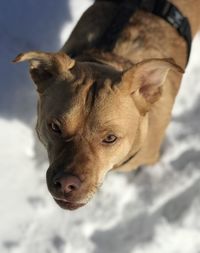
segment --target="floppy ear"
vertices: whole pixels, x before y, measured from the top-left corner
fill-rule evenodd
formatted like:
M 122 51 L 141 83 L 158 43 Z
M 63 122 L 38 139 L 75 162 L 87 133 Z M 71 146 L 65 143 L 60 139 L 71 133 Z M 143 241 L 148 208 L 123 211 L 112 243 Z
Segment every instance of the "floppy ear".
M 183 69 L 177 65 L 175 63 L 173 59 L 148 59 L 137 64 L 123 74 L 122 81 L 122 88 L 136 97 L 138 103 L 142 103 L 148 105 L 148 107 L 159 99 L 162 93 L 162 87 L 166 79 L 169 69 L 177 72 L 184 73 Z
M 67 78 L 72 78 L 71 73 L 68 71 L 75 66 L 75 60 L 72 59 L 64 53 L 61 52 L 57 53 L 48 53 L 36 51 L 31 51 L 29 52 L 23 53 L 18 55 L 13 61 L 15 63 L 26 61 L 29 61 L 30 65 L 30 73 L 33 80 L 37 87 L 37 91 L 42 94 L 48 86 L 49 86 L 51 82 L 55 81 L 58 78 L 62 79 Z

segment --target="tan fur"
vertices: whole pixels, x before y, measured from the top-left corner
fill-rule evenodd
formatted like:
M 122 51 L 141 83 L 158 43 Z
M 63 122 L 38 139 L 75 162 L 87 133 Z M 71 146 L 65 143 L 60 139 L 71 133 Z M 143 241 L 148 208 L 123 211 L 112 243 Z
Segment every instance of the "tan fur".
M 93 50 L 87 53 L 103 64 L 96 63 L 85 60 L 75 61 L 61 52 L 55 54 L 51 53 L 30 52 L 17 56 L 16 62 L 28 60 L 31 66 L 30 72 L 39 92 L 37 132 L 40 139 L 47 148 L 50 164 L 47 182 L 56 171 L 64 171 L 77 176 L 83 181 L 80 190 L 73 192 L 67 199 L 75 203 L 85 204 L 93 195 L 101 184 L 107 172 L 111 170 L 129 171 L 135 169 L 142 165 L 153 164 L 158 160 L 160 147 L 165 134 L 165 130 L 170 120 L 172 107 L 180 85 L 182 68 L 184 69 L 187 57 L 186 42 L 171 25 L 157 16 L 143 11 L 137 11 L 123 31 L 113 51 L 109 53 Z M 200 0 L 174 0 L 173 2 L 190 20 L 193 36 L 198 31 L 200 23 L 199 11 L 200 7 Z M 107 144 L 103 141 L 109 135 L 115 135 L 119 138 L 112 144 Z M 61 134 L 52 133 L 51 126 L 52 122 L 58 124 Z M 53 196 L 60 197 L 54 190 L 50 189 Z

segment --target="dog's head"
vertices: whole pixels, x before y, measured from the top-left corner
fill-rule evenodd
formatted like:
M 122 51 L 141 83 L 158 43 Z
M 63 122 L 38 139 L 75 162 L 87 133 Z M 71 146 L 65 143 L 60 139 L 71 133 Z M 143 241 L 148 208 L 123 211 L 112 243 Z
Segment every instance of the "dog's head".
M 30 63 L 30 72 L 37 89 L 39 95 L 38 108 L 37 132 L 40 139 L 47 149 L 50 165 L 47 171 L 47 183 L 49 191 L 60 206 L 67 209 L 75 209 L 87 203 L 102 183 L 107 172 L 120 166 L 131 156 L 137 153 L 141 148 L 148 130 L 147 117 L 152 105 L 161 97 L 162 91 L 162 86 L 170 69 L 182 72 L 180 68 L 169 60 L 163 59 L 155 59 L 147 60 L 135 65 L 125 72 L 120 72 L 109 66 L 101 64 L 85 62 L 77 62 L 63 53 L 55 53 L 30 52 L 19 55 L 14 61 L 17 62 L 28 60 Z

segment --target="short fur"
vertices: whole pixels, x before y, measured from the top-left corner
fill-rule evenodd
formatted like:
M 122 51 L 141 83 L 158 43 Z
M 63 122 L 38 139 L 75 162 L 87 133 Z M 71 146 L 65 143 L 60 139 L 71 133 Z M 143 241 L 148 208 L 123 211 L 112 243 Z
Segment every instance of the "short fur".
M 153 164 L 158 160 L 160 147 L 163 140 L 166 128 L 170 120 L 172 108 L 180 85 L 181 75 L 186 64 L 187 54 L 187 47 L 186 42 L 171 25 L 164 20 L 152 14 L 141 10 L 136 12 L 122 32 L 112 52 L 106 52 L 91 50 L 73 59 L 66 55 L 69 46 L 73 46 L 73 40 L 77 35 L 75 31 L 59 53 L 30 52 L 19 55 L 14 62 L 29 60 L 30 64 L 30 72 L 38 92 L 38 111 L 37 132 L 40 139 L 48 150 L 50 166 L 47 173 L 47 185 L 54 198 L 61 199 L 65 198 L 72 204 L 60 205 L 68 209 L 75 209 L 88 202 L 102 183 L 106 174 L 111 170 L 129 171 L 137 168 L 142 165 Z M 200 23 L 200 0 L 174 0 L 173 2 L 190 21 L 193 37 L 198 30 Z M 72 174 L 78 177 L 82 183 L 79 189 L 64 196 L 62 192 L 57 191 L 52 181 L 53 176 L 59 173 L 65 173 Z M 98 12 L 101 1 L 96 1 L 92 8 L 90 19 L 91 21 L 93 13 Z M 107 139 L 117 137 L 115 142 L 108 144 Z M 57 134 L 51 128 L 56 124 Z M 81 23 L 82 27 L 87 27 L 87 23 Z

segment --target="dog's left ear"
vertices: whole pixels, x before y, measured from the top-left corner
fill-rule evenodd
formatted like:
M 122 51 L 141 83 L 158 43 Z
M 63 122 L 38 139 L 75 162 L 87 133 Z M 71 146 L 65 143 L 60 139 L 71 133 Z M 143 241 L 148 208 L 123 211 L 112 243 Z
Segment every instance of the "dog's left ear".
M 72 78 L 72 76 L 69 70 L 73 68 L 75 64 L 75 60 L 72 59 L 64 53 L 62 52 L 54 53 L 50 53 L 35 51 L 32 51 L 24 53 L 18 55 L 13 61 L 14 63 L 26 61 L 29 61 L 30 65 L 30 73 L 33 80 L 37 87 L 37 91 L 42 94 L 45 90 L 47 88 L 58 78 L 61 79 L 68 79 Z
M 149 59 L 135 65 L 123 74 L 122 80 L 122 84 L 121 88 L 132 94 L 139 103 L 147 104 L 147 107 L 155 102 L 160 98 L 162 91 L 162 87 L 166 79 L 169 69 L 180 73 L 184 73 L 184 70 L 180 66 L 176 65 L 173 59 Z

